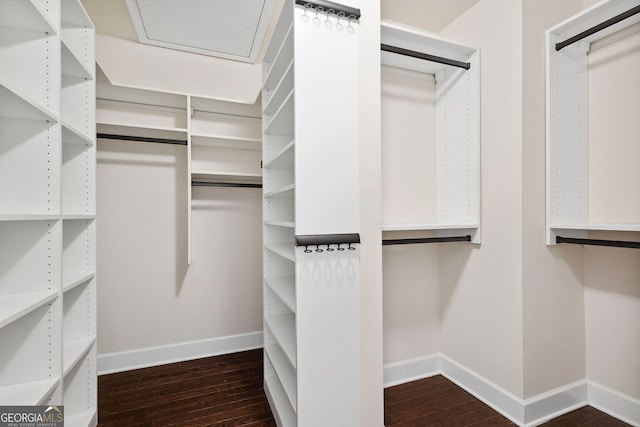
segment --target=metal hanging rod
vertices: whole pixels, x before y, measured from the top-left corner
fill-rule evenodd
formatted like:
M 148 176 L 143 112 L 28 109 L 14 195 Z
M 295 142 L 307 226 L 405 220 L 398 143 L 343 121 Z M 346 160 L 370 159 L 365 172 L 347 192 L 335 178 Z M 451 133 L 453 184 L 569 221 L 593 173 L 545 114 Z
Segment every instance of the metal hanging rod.
M 556 243 L 558 244 L 562 243 L 586 245 L 603 246 L 640 249 L 640 242 L 624 241 L 607 240 L 589 239 L 575 238 L 571 238 L 556 236 Z
M 310 1 L 302 0 L 296 0 L 294 4 L 300 5 L 318 12 L 323 12 L 328 14 L 353 20 L 358 20 L 361 16 L 360 9 L 347 6 L 330 1 L 322 0 L 314 0 Z
M 413 244 L 433 243 L 454 242 L 469 242 L 472 240 L 470 234 L 465 236 L 438 237 L 426 238 L 418 238 L 396 239 L 382 239 L 382 245 L 390 245 Z
M 140 137 L 138 136 L 124 135 L 108 134 L 102 133 L 97 133 L 97 138 L 102 139 L 120 140 L 127 141 L 143 142 L 168 144 L 177 145 L 187 145 L 187 140 L 168 139 L 162 138 Z
M 245 188 L 263 188 L 262 184 L 252 183 L 241 183 L 219 182 L 210 182 L 192 181 L 191 186 L 210 187 L 222 187 Z
M 557 52 L 558 51 L 580 40 L 598 32 L 617 23 L 637 14 L 640 13 L 640 5 L 637 6 L 611 18 L 580 33 L 562 42 L 556 44 L 555 48 Z
M 443 64 L 465 69 L 465 70 L 469 70 L 471 65 L 465 62 L 453 60 L 448 58 L 441 57 L 410 50 L 389 45 L 385 44 L 381 44 L 381 50 L 384 51 L 420 59 Z
M 328 252 L 350 250 L 354 250 L 357 248 L 351 245 L 360 243 L 360 237 L 359 233 L 348 233 L 344 234 L 333 234 L 311 235 L 295 235 L 296 246 L 305 246 L 304 252 L 309 253 L 314 252 L 309 246 L 316 246 L 315 252 L 323 252 L 326 250 Z M 326 249 L 322 247 L 326 245 Z

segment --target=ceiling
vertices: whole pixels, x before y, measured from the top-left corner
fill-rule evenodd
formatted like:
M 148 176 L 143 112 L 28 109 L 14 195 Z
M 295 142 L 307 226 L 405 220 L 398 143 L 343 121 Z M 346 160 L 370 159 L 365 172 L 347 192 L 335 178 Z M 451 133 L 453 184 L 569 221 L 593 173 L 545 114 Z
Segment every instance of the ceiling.
M 266 44 L 263 39 L 268 37 L 268 29 L 272 24 L 272 10 L 278 10 L 283 0 L 90 0 L 81 0 L 100 34 L 195 53 L 209 55 L 246 62 L 261 62 L 261 55 Z M 434 32 L 439 32 L 480 0 L 381 0 L 382 20 L 391 21 Z
M 188 2 L 171 0 L 126 0 L 130 16 L 140 42 L 147 44 L 246 62 L 255 62 L 263 42 L 266 28 L 273 10 L 274 0 L 189 0 Z

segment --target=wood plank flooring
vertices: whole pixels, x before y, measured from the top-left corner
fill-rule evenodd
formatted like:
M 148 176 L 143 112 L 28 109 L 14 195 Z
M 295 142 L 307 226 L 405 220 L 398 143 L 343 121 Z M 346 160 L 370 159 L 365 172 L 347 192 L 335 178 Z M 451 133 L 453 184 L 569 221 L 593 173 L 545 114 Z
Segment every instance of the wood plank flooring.
M 100 376 L 98 380 L 98 403 L 99 427 L 128 426 L 247 427 L 272 427 L 276 425 L 271 413 L 264 393 L 262 375 L 263 366 L 262 349 Z M 442 376 L 432 377 L 385 389 L 385 427 L 405 427 L 448 426 L 452 427 L 509 426 L 515 425 L 483 403 Z M 628 425 L 591 407 L 585 407 L 543 424 L 547 427 L 615 427 Z

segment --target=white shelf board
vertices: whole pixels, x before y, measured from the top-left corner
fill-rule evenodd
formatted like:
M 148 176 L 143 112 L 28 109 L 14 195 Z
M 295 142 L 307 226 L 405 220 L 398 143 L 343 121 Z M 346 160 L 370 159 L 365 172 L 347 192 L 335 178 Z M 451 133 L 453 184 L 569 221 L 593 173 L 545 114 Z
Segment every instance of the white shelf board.
M 263 63 L 266 61 L 269 65 L 268 71 L 264 77 L 263 82 L 264 83 L 268 82 L 274 70 L 276 64 L 278 60 L 284 58 L 280 55 L 284 52 L 283 50 L 287 45 L 287 43 L 293 35 L 293 24 L 292 22 L 288 28 L 287 27 L 286 33 L 281 42 L 273 58 L 268 58 L 270 53 L 269 51 L 265 56 Z M 293 52 L 291 52 L 291 57 L 293 57 Z
M 48 33 L 48 35 L 57 35 L 57 26 L 49 20 L 47 16 L 43 15 L 35 4 L 33 0 L 14 0 L 6 1 L 0 1 L 0 26 L 13 28 L 17 27 L 40 33 Z
M 154 130 L 168 132 L 174 132 L 186 135 L 188 129 L 179 127 L 170 127 L 156 126 L 137 124 L 125 123 L 123 122 L 109 121 L 104 120 L 96 123 L 106 127 L 100 133 L 113 133 L 125 135 L 130 135 L 129 131 L 136 129 L 150 130 Z
M 264 198 L 281 198 L 292 197 L 294 196 L 295 184 L 291 184 L 286 186 L 270 191 L 264 193 Z
M 64 31 L 63 29 L 62 46 L 61 52 L 62 58 L 62 75 L 65 76 L 80 78 L 85 80 L 89 80 L 93 79 L 92 71 L 88 69 L 86 65 L 76 57 L 70 47 L 65 41 L 64 35 Z
M 296 141 L 292 140 L 281 150 L 273 156 L 273 158 L 264 163 L 264 169 L 292 169 L 294 165 L 294 152 L 295 142 Z
M 264 130 L 265 134 L 288 136 L 293 136 L 294 130 L 294 89 L 292 89 L 274 114 L 270 116 Z
M 96 218 L 96 214 L 90 214 L 81 213 L 77 214 L 64 214 L 59 216 L 64 220 L 92 220 Z
M 70 144 L 83 144 L 93 145 L 94 143 L 92 137 L 88 136 L 68 122 L 62 119 L 62 142 Z
M 282 221 L 268 220 L 263 222 L 266 225 L 275 226 L 287 228 L 295 228 L 295 222 L 293 221 Z
M 278 276 L 274 277 L 265 277 L 265 282 L 270 289 L 295 313 L 296 309 L 295 282 L 295 276 Z
M 65 411 L 65 418 L 64 422 L 66 427 L 85 427 L 95 425 L 97 420 L 97 411 L 89 411 L 76 414 L 68 415 Z
M 435 230 L 447 230 L 470 229 L 478 228 L 479 224 L 382 224 L 382 231 L 412 231 Z
M 237 141 L 252 142 L 257 143 L 261 142 L 261 138 L 253 137 L 246 137 L 229 135 L 221 134 L 211 134 L 200 132 L 192 132 L 191 135 L 193 137 L 200 138 L 215 139 L 231 141 Z M 202 142 L 201 144 L 196 143 L 196 145 L 210 145 Z
M 16 294 L 0 295 L 0 328 L 1 328 L 22 317 L 51 301 L 57 298 L 59 294 L 56 290 L 50 291 L 32 293 Z
M 282 349 L 292 367 L 296 368 L 297 358 L 296 333 L 295 328 L 295 315 L 287 313 L 285 314 L 278 314 L 267 316 L 265 318 L 265 322 Z
M 271 409 L 275 412 L 275 418 L 280 420 L 283 426 L 297 426 L 296 416 L 294 411 L 286 396 L 283 386 L 275 375 L 270 375 L 265 377 L 265 390 L 267 397 L 270 402 Z
M 191 181 L 206 182 L 240 183 L 257 184 L 262 184 L 262 175 L 253 173 L 234 173 L 215 171 L 192 171 L 191 176 Z
M 605 224 L 600 223 L 596 224 L 552 224 L 549 228 L 555 229 L 578 230 L 607 231 L 621 231 L 640 232 L 640 224 Z
M 283 243 L 276 243 L 274 244 L 265 244 L 265 248 L 276 254 L 285 258 L 295 263 L 295 247 L 293 243 L 289 244 Z
M 381 43 L 401 48 L 420 52 L 463 62 L 467 62 L 469 58 L 477 50 L 470 47 L 464 46 L 431 33 L 427 33 L 384 21 L 381 25 Z M 434 74 L 445 68 L 451 68 L 451 66 L 388 52 L 381 52 L 381 64 L 428 74 Z
M 242 149 L 249 150 L 261 150 L 261 139 L 255 138 L 243 138 L 224 136 L 215 136 L 191 133 L 191 144 L 197 146 L 202 146 L 222 148 Z
M 67 375 L 79 361 L 83 359 L 86 354 L 95 343 L 95 336 L 90 338 L 70 341 L 63 343 L 63 378 Z
M 94 28 L 89 16 L 80 1 L 74 0 L 63 0 L 61 13 L 62 17 L 62 28 L 69 27 Z
M 58 214 L 26 214 L 22 215 L 16 214 L 6 214 L 4 215 L 0 215 L 0 222 L 23 221 L 55 221 L 61 219 L 61 216 Z
M 287 66 L 283 74 L 275 87 L 269 90 L 269 94 L 263 109 L 263 114 L 270 115 L 274 113 L 274 110 L 278 108 L 278 103 L 276 100 L 282 101 L 286 94 L 292 92 L 294 81 L 294 60 L 292 59 Z M 265 92 L 268 90 L 265 87 Z
M 84 275 L 80 277 L 76 277 L 69 279 L 65 279 L 63 282 L 63 294 L 78 286 L 94 278 L 95 276 L 95 271 Z
M 49 379 L 0 387 L 0 402 L 4 405 L 18 405 L 23 406 L 38 405 L 43 403 L 53 390 L 59 383 L 59 378 L 49 378 Z
M 612 1 L 606 2 L 602 1 L 586 9 L 547 30 L 551 33 L 562 36 L 562 40 L 565 40 L 626 11 L 639 4 L 633 0 L 627 1 L 624 0 L 620 1 Z M 604 38 L 623 29 L 640 22 L 640 15 L 636 14 L 608 27 L 602 29 L 582 39 L 581 42 L 591 43 Z
M 281 384 L 292 408 L 296 412 L 297 404 L 297 382 L 296 373 L 281 349 L 278 345 L 273 344 L 265 346 L 265 350 Z
M 9 87 L 4 84 L 0 83 L 0 118 L 31 120 L 51 122 L 56 123 L 59 119 L 45 107 L 20 91 Z

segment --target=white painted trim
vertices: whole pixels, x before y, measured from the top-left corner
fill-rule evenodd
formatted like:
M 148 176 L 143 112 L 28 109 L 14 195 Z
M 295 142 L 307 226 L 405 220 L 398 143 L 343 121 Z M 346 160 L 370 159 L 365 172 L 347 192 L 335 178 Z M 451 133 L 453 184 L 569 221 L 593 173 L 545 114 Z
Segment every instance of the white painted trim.
M 564 414 L 588 405 L 598 409 L 634 426 L 640 427 L 640 401 L 629 397 L 594 383 L 581 380 L 558 388 L 528 399 L 523 400 L 466 367 L 439 353 L 384 365 L 384 386 L 388 387 L 440 374 L 447 378 L 518 425 L 528 427 L 536 426 Z
M 482 401 L 507 418 L 518 425 L 524 425 L 524 404 L 523 400 L 519 398 L 466 367 L 441 354 L 441 359 L 442 375 Z
M 383 383 L 385 388 L 436 375 L 441 374 L 440 363 L 440 354 L 431 355 L 417 358 L 407 359 L 397 362 L 386 364 L 384 366 L 384 376 Z
M 595 408 L 627 423 L 633 426 L 640 427 L 640 400 L 638 400 L 593 382 L 588 381 L 588 396 L 589 404 Z
M 98 375 L 113 373 L 183 361 L 261 348 L 263 344 L 263 331 L 249 333 L 174 344 L 114 353 L 98 354 Z
M 559 416 L 588 405 L 587 381 L 582 380 L 554 389 L 534 397 L 524 400 L 525 426 L 536 426 Z

